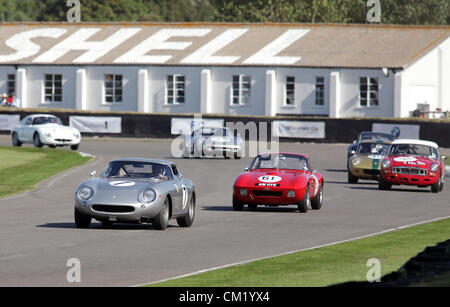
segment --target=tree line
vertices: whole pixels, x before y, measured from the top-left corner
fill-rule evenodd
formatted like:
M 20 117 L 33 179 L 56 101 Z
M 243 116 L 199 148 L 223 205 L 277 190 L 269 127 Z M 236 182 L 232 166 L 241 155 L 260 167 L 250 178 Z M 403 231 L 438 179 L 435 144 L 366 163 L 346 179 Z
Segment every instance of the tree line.
M 81 4 L 81 21 L 86 22 L 190 22 L 194 21 L 203 22 L 280 22 L 303 23 L 367 23 L 367 12 L 369 11 L 368 0 L 199 0 L 79 0 Z M 443 25 L 449 25 L 450 19 L 450 0 L 379 0 L 381 7 L 381 23 L 386 24 Z M 66 21 L 66 13 L 71 8 L 67 6 L 67 0 L 0 0 L 0 22 L 10 22 L 33 21 L 41 22 L 58 21 Z

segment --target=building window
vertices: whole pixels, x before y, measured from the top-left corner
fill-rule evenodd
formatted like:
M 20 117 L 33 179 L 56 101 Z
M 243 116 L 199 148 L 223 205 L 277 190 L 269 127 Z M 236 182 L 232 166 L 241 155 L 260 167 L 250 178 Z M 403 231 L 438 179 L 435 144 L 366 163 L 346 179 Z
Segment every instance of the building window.
M 7 95 L 9 96 L 11 96 L 16 93 L 15 92 L 16 76 L 13 74 L 8 74 L 7 77 Z
M 315 92 L 315 105 L 318 106 L 323 106 L 325 103 L 325 81 L 324 77 L 316 77 Z
M 289 75 L 286 79 L 286 99 L 285 103 L 287 106 L 291 106 L 295 104 L 295 77 L 291 77 Z
M 122 75 L 110 74 L 106 74 L 105 77 L 105 102 L 108 103 L 121 103 L 123 100 L 123 77 Z
M 251 91 L 251 77 L 247 75 L 234 75 L 233 78 L 233 82 L 232 89 L 233 87 L 232 104 L 235 105 L 244 105 L 250 103 Z
M 379 104 L 379 88 L 378 79 L 374 78 L 365 77 L 361 77 L 360 80 L 360 106 L 378 106 Z
M 167 104 L 181 104 L 185 102 L 185 76 L 179 75 L 169 75 L 167 78 L 167 95 L 166 93 L 167 100 Z
M 45 74 L 45 94 L 44 99 L 45 103 L 57 103 L 62 102 L 62 75 L 58 74 Z

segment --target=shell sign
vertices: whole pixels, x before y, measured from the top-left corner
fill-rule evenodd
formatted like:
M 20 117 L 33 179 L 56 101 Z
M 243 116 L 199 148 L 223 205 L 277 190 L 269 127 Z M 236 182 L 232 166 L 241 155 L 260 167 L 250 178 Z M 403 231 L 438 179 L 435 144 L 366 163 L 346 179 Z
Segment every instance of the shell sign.
M 309 33 L 310 29 L 298 28 L 272 28 L 268 30 L 264 28 L 238 27 L 177 27 L 149 26 L 137 27 L 133 25 L 122 26 L 118 25 L 93 25 L 73 26 L 53 24 L 49 24 L 41 27 L 16 25 L 0 27 L 0 64 L 110 64 L 123 65 L 127 64 L 188 65 L 293 65 L 300 61 L 301 57 L 292 50 L 285 53 L 287 48 Z

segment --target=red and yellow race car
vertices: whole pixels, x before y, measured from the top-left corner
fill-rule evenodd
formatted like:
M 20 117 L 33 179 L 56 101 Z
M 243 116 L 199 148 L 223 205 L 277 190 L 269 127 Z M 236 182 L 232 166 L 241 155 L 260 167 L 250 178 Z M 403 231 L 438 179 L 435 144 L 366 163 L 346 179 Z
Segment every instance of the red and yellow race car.
M 447 157 L 440 155 L 438 144 L 429 141 L 415 140 L 405 140 L 397 140 L 392 143 L 387 156 L 381 163 L 381 175 L 379 181 L 379 189 L 384 190 L 388 190 L 394 185 L 409 185 L 421 188 L 431 187 L 432 192 L 437 193 L 443 190 L 444 183 L 445 169 L 444 161 Z
M 310 209 L 319 210 L 322 206 L 324 198 L 323 194 L 324 184 L 323 176 L 311 167 L 308 157 L 304 155 L 291 153 L 275 153 L 269 154 L 258 155 L 251 164 L 235 181 L 233 188 L 233 209 L 240 212 L 246 204 L 251 209 L 256 209 L 258 205 L 274 206 L 293 205 L 297 205 L 300 212 L 305 213 Z

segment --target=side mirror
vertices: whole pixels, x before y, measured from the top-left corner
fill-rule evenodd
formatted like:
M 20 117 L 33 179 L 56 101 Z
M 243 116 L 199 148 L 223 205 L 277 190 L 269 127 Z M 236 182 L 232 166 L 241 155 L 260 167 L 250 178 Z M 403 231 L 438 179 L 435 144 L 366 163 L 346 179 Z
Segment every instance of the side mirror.
M 355 149 L 354 151 L 353 149 L 351 152 L 352 155 L 355 155 L 356 153 Z
M 96 171 L 94 170 L 90 172 L 90 176 L 93 177 L 97 176 L 96 175 Z
M 250 171 L 249 170 L 249 168 L 247 167 L 243 170 L 246 172 Z
M 448 157 L 446 156 L 442 156 L 442 158 L 444 161 L 448 159 Z

